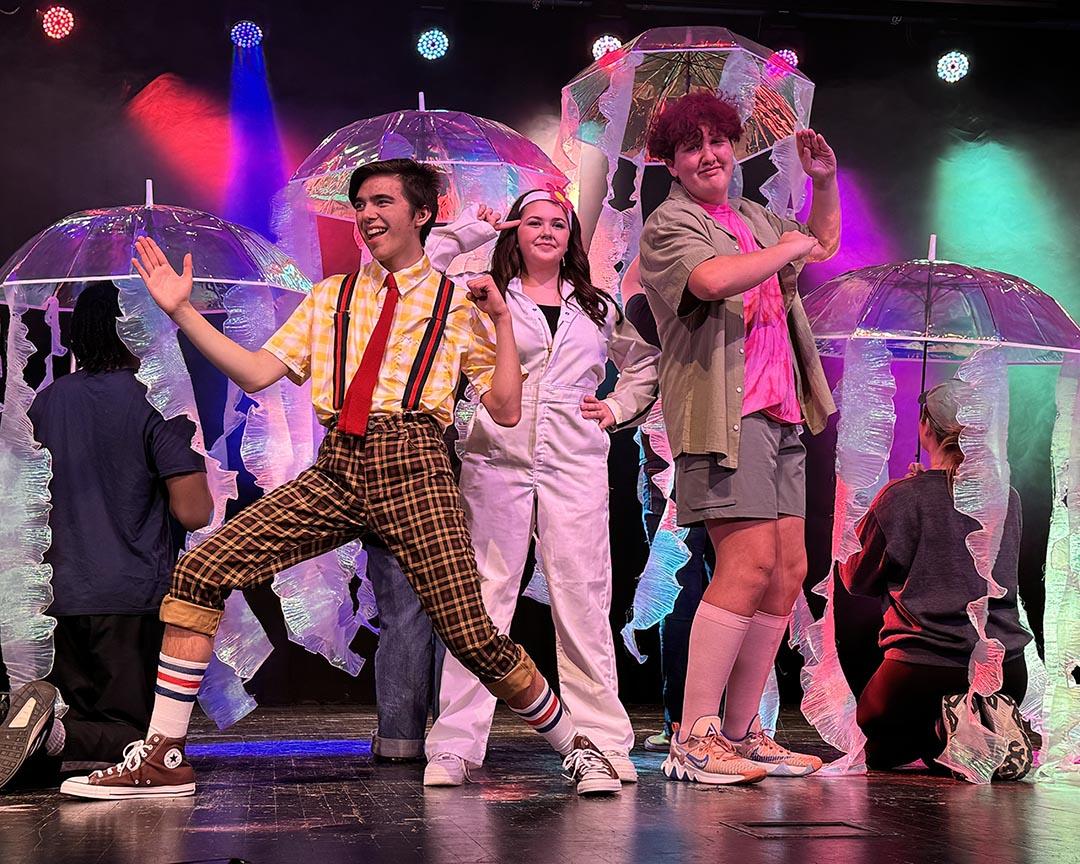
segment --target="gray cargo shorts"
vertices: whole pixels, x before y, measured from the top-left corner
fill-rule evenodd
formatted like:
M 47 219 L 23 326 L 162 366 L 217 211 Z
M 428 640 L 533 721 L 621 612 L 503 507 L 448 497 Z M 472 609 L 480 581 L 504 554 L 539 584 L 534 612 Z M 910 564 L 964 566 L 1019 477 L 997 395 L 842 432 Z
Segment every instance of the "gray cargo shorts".
M 732 469 L 720 466 L 717 454 L 680 454 L 676 459 L 674 485 L 678 525 L 690 528 L 710 519 L 775 519 L 787 515 L 805 518 L 805 448 L 800 439 L 801 426 L 779 423 L 759 412 L 743 418 L 740 438 L 738 468 Z

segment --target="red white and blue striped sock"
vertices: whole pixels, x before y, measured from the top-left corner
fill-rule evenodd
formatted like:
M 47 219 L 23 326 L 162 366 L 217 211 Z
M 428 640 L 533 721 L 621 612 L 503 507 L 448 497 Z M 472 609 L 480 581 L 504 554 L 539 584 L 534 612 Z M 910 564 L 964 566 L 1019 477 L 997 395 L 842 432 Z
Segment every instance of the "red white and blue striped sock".
M 545 681 L 543 693 L 533 703 L 522 709 L 512 708 L 529 726 L 543 736 L 556 751 L 565 756 L 571 752 L 576 732 L 569 712 L 564 709 L 560 701 Z
M 180 739 L 186 737 L 188 726 L 199 688 L 209 663 L 200 663 L 172 657 L 161 652 L 155 688 L 155 700 L 150 723 L 150 733 L 157 733 L 167 738 Z

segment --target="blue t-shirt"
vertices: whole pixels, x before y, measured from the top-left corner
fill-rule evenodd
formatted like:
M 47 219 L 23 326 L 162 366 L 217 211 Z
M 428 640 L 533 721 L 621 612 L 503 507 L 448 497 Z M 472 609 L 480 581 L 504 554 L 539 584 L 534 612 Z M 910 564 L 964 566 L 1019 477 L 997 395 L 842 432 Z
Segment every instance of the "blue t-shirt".
M 52 453 L 51 508 L 52 544 L 44 559 L 53 567 L 53 615 L 138 614 L 156 611 L 167 588 L 176 556 L 170 528 L 165 477 L 205 471 L 204 458 L 189 448 L 194 426 L 184 416 L 167 421 L 147 401 L 145 387 L 136 380 L 133 369 L 89 374 L 81 369 L 58 380 L 38 394 L 29 412 L 37 440 Z

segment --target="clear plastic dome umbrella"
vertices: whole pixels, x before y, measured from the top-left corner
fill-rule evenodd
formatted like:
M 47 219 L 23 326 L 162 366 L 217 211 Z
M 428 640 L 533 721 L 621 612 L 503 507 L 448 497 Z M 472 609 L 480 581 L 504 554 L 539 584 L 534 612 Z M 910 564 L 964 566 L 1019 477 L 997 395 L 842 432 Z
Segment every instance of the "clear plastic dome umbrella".
M 502 123 L 460 111 L 428 110 L 420 93 L 418 110 L 403 110 L 357 121 L 330 134 L 301 164 L 289 182 L 301 185 L 315 213 L 353 221 L 355 214 L 347 195 L 350 175 L 359 166 L 378 160 L 408 158 L 438 167 L 447 176 L 447 185 L 440 197 L 438 222 L 451 222 L 464 205 L 481 202 L 504 212 L 518 195 L 533 188 L 564 188 L 568 180 L 535 143 Z
M 45 308 L 49 297 L 55 297 L 60 308 L 70 309 L 85 283 L 104 280 L 141 282 L 130 261 L 135 254 L 134 241 L 142 235 L 153 238 L 177 267 L 189 250 L 195 255 L 195 286 L 192 298 L 195 307 L 204 312 L 224 312 L 223 295 L 233 286 L 240 285 L 301 294 L 310 291 L 311 284 L 294 262 L 256 232 L 204 212 L 153 203 L 152 181 L 147 180 L 145 204 L 82 211 L 61 219 L 26 242 L 0 269 L 0 280 L 7 298 L 16 288 L 19 302 L 27 308 Z
M 1005 273 L 935 259 L 933 237 L 928 258 L 858 269 L 833 278 L 809 292 L 802 300 L 822 354 L 842 357 L 848 340 L 883 339 L 896 359 L 961 362 L 982 347 L 1003 347 L 1011 364 L 1061 364 L 1064 354 L 1080 354 L 1080 329 L 1053 298 L 1021 278 Z

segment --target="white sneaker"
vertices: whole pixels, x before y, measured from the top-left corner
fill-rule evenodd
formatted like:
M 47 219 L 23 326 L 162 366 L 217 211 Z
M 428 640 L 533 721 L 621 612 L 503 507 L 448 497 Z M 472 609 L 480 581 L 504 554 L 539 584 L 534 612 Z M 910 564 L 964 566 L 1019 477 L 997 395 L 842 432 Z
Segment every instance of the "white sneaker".
M 620 778 L 605 755 L 600 752 L 587 737 L 580 734 L 574 737 L 573 750 L 564 758 L 563 769 L 569 781 L 576 783 L 576 790 L 579 795 L 618 793 L 621 788 Z
M 423 785 L 427 787 L 456 787 L 470 781 L 468 766 L 463 758 L 455 754 L 447 752 L 441 752 L 432 757 L 428 762 L 424 772 Z
M 634 783 L 638 782 L 638 777 L 635 765 L 625 751 L 617 750 L 604 750 L 603 754 L 614 769 L 622 783 Z

